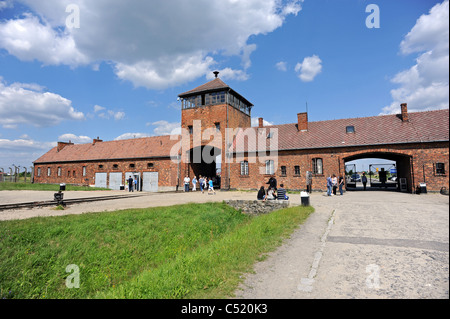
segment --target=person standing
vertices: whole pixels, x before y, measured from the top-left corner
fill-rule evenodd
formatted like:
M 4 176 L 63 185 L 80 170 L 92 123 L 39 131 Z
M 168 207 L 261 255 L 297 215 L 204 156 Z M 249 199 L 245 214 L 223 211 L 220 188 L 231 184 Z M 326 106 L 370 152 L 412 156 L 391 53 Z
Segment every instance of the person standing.
M 330 196 L 332 195 L 332 182 L 331 175 L 329 175 L 326 180 L 327 191 L 327 195 Z
M 339 190 L 341 197 L 343 194 L 344 178 L 343 179 L 342 173 L 339 177 Z
M 361 180 L 363 184 L 363 186 L 364 192 L 366 190 L 367 178 L 365 174 L 365 173 L 364 171 L 361 179 Z
M 333 174 L 332 177 L 332 183 L 333 191 L 333 195 L 336 195 L 337 185 L 338 187 L 338 182 L 337 178 L 335 174 Z
M 128 180 L 128 184 L 129 192 L 132 192 L 133 190 L 133 178 L 130 176 Z
M 186 175 L 186 177 L 184 179 L 185 192 L 189 192 L 189 187 L 190 179 L 188 175 Z
M 197 180 L 195 175 L 194 178 L 193 177 L 192 182 L 193 186 L 192 191 L 196 191 L 196 188 Z
M 203 195 L 204 189 L 204 180 L 202 176 L 203 175 L 199 175 L 199 181 L 198 179 L 200 191 L 202 192 Z

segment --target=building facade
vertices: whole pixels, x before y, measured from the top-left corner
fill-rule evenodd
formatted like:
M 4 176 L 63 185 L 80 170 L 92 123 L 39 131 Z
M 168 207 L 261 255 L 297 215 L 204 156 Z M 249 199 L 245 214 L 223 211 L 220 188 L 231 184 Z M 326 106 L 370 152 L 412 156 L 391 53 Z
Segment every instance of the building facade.
M 298 113 L 292 124 L 264 126 L 260 117 L 258 127 L 251 127 L 251 113 L 253 104 L 222 81 L 216 74 L 216 78 L 192 90 L 178 95 L 181 105 L 181 134 L 177 135 L 104 142 L 98 138 L 87 144 L 60 143 L 34 162 L 34 183 L 60 183 L 92 185 L 117 189 L 131 176 L 137 180 L 141 191 L 162 191 L 182 189 L 184 177 L 205 176 L 214 179 L 222 189 L 256 189 L 265 185 L 270 177 L 274 177 L 288 189 L 304 190 L 307 184 L 307 175 L 311 176 L 311 190 L 324 190 L 326 177 L 332 174 L 345 175 L 347 162 L 367 158 L 380 158 L 395 162 L 399 190 L 413 193 L 421 183 L 426 183 L 428 191 L 438 191 L 443 187 L 449 188 L 448 168 L 449 164 L 449 109 L 433 111 L 408 113 L 406 103 L 399 106 L 399 114 L 325 121 L 309 122 L 307 113 Z

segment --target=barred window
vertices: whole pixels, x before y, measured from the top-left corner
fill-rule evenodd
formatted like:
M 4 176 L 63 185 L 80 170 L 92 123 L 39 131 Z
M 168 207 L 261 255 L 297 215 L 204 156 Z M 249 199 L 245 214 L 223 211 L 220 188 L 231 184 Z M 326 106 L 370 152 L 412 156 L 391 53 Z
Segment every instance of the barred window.
M 286 176 L 286 172 L 287 172 L 286 166 L 281 166 L 281 176 Z
M 60 177 L 61 175 L 61 167 L 58 167 L 57 170 L 57 176 Z
M 300 166 L 294 166 L 294 175 L 299 176 L 300 174 Z
M 51 169 L 52 168 L 48 167 L 47 174 L 49 176 L 51 176 Z
M 241 162 L 240 163 L 241 171 L 241 175 L 245 175 L 245 176 L 249 175 L 249 172 L 248 161 L 243 161 Z
M 439 175 L 445 175 L 445 164 L 443 163 L 436 163 L 435 168 L 436 166 L 436 174 Z
M 323 174 L 323 162 L 322 158 L 314 158 L 312 161 L 312 168 L 313 174 Z

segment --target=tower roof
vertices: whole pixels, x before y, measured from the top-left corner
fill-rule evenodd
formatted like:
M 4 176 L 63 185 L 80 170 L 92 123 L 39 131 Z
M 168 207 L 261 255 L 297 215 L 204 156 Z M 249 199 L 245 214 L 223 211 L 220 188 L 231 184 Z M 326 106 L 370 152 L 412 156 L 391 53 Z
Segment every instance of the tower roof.
M 215 79 L 186 92 L 179 94 L 179 97 L 189 96 L 190 95 L 208 91 L 214 91 L 222 89 L 229 89 L 230 87 L 219 78 L 215 78 Z
M 216 92 L 217 91 L 226 90 L 233 93 L 241 99 L 241 100 L 246 102 L 249 106 L 253 106 L 254 105 L 241 95 L 220 79 L 220 78 L 217 77 L 212 80 L 206 83 L 186 92 L 179 94 L 178 97 L 183 98 L 189 97 L 190 96 L 197 95 L 200 93 Z

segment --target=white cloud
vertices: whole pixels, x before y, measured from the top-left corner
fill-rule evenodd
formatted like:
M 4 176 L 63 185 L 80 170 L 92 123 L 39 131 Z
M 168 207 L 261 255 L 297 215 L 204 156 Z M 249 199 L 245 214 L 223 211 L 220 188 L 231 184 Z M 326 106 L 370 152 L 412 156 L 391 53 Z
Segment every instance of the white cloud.
M 74 134 L 70 133 L 66 133 L 58 137 L 58 141 L 63 142 L 67 142 L 78 143 L 82 144 L 83 143 L 87 143 L 92 142 L 92 139 L 90 137 L 86 136 L 78 136 Z
M 254 127 L 258 127 L 259 125 L 259 118 L 257 117 L 252 117 L 251 120 L 251 126 Z M 266 126 L 270 126 L 275 125 L 271 122 L 267 121 L 263 119 L 263 125 Z
M 412 54 L 419 54 L 416 60 L 416 64 L 409 69 L 399 72 L 392 78 L 391 82 L 398 85 L 398 88 L 391 90 L 391 94 L 393 101 L 389 106 L 384 107 L 381 114 L 392 114 L 399 113 L 401 103 L 408 103 L 408 111 L 419 111 L 448 108 L 449 104 L 449 43 L 448 39 L 449 35 L 449 1 L 447 0 L 439 4 L 435 5 L 428 14 L 422 15 L 411 30 L 405 37 L 400 45 L 400 52 L 405 55 Z
M 11 164 L 19 165 L 22 167 L 30 167 L 33 161 L 55 146 L 56 146 L 56 142 L 43 142 L 35 141 L 29 138 L 20 138 L 15 140 L 4 139 L 0 139 L 0 167 L 4 168 L 6 172 L 9 172 L 8 168 L 11 167 L 14 169 Z M 23 170 L 21 168 L 21 173 Z
M 147 126 L 155 126 L 157 127 L 153 130 L 154 134 L 158 136 L 163 135 L 174 135 L 181 134 L 181 123 L 177 122 L 170 122 L 163 120 L 159 121 L 150 123 L 147 123 Z
M 276 63 L 275 67 L 280 71 L 287 71 L 287 63 L 283 61 L 279 61 L 281 62 Z
M 94 114 L 95 112 L 98 116 L 99 117 L 105 119 L 110 119 L 112 118 L 116 120 L 120 120 L 124 118 L 125 117 L 125 113 L 121 111 L 116 112 L 112 110 L 108 110 L 107 108 L 97 105 L 94 105 Z
M 48 0 L 44 1 L 20 0 L 31 9 L 33 14 L 25 14 L 21 17 L 0 22 L 0 47 L 22 60 L 29 61 L 37 59 L 46 65 L 55 65 L 64 64 L 73 67 L 88 64 L 95 66 L 102 61 L 110 62 L 119 78 L 131 82 L 136 86 L 158 89 L 166 88 L 191 81 L 210 72 L 213 65 L 230 56 L 241 57 L 243 69 L 248 69 L 251 64 L 250 55 L 256 48 L 255 44 L 248 43 L 250 36 L 267 34 L 282 26 L 287 16 L 300 13 L 302 0 L 249 0 L 245 1 L 225 0 L 200 0 L 144 1 L 136 0 L 122 1 L 100 0 L 93 1 L 83 0 Z M 80 28 L 65 28 L 65 20 L 69 14 L 65 12 L 66 5 L 74 3 L 80 7 Z M 234 71 L 236 77 L 243 79 L 245 72 Z
M 248 80 L 249 76 L 245 71 L 241 70 L 236 70 L 229 68 L 223 68 L 225 69 L 218 70 L 220 74 L 219 75 L 220 78 L 224 80 L 234 80 L 243 81 Z M 206 77 L 208 80 L 212 80 L 215 76 L 213 73 L 209 72 L 210 73 L 207 73 Z
M 309 82 L 313 81 L 316 76 L 322 71 L 322 62 L 320 58 L 316 55 L 314 55 L 310 57 L 305 57 L 302 63 L 298 63 L 295 67 L 295 71 L 298 73 L 298 77 L 304 82 Z
M 120 140 L 131 139 L 138 138 L 149 137 L 152 135 L 145 133 L 124 133 L 113 140 Z
M 66 32 L 57 32 L 49 24 L 41 24 L 38 18 L 26 12 L 23 18 L 12 20 L 8 20 L 4 23 L 0 23 L 0 47 L 6 49 L 8 53 L 15 56 L 23 61 L 28 61 L 39 60 L 45 65 L 55 65 L 66 64 L 72 66 L 76 66 L 89 63 L 89 59 L 77 49 L 74 39 Z
M 26 85 L 19 83 L 15 83 L 8 85 L 0 81 L 0 124 L 5 128 L 17 128 L 19 124 L 33 125 L 37 127 L 45 127 L 57 125 L 64 120 L 84 120 L 84 113 L 75 111 L 71 101 L 55 93 L 41 91 L 42 87 L 35 84 Z M 32 90 L 37 88 L 40 90 Z

